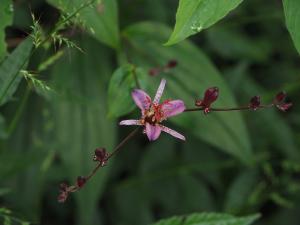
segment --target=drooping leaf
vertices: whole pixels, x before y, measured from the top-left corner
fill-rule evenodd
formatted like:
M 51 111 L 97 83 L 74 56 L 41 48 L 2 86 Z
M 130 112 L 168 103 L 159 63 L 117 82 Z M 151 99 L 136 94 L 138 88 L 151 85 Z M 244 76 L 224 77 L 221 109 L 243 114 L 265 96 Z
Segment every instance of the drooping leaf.
M 249 225 L 259 218 L 258 214 L 242 217 L 235 217 L 231 215 L 227 214 L 217 213 L 196 213 L 191 215 L 183 216 L 178 216 L 172 217 L 168 219 L 165 219 L 153 224 L 154 225 L 220 225 L 218 224 L 227 225 Z
M 98 42 L 86 38 L 81 41 L 82 47 L 86 54 L 73 50 L 70 55 L 62 57 L 58 63 L 54 66 L 53 73 L 54 80 L 52 84 L 55 89 L 60 95 L 52 101 L 54 117 L 54 123 L 56 131 L 55 135 L 55 139 L 57 143 L 57 148 L 62 159 L 65 175 L 72 184 L 76 180 L 77 176 L 84 176 L 89 174 L 96 164 L 92 161 L 94 150 L 98 147 L 106 147 L 108 151 L 111 151 L 115 138 L 115 122 L 107 120 L 107 86 L 109 78 L 112 72 L 107 50 L 100 46 Z M 77 218 L 78 224 L 93 224 L 93 221 L 97 221 L 96 206 L 105 184 L 110 167 L 105 167 L 98 172 L 97 176 L 90 180 L 88 184 L 79 192 L 71 196 L 76 198 L 77 206 Z M 64 63 L 66 59 L 70 62 L 68 64 Z
M 134 109 L 133 101 L 131 95 L 132 89 L 137 88 L 137 83 L 143 87 L 145 87 L 145 83 L 144 80 L 146 76 L 145 72 L 140 68 L 135 68 L 135 66 L 128 64 L 126 64 L 117 69 L 113 74 L 111 78 L 109 83 L 108 96 L 108 116 L 111 118 L 116 118 L 120 116 L 124 115 L 130 112 Z
M 0 106 L 2 105 L 10 99 L 13 95 L 16 90 L 21 79 L 21 77 L 19 74 L 20 70 L 24 67 L 25 67 L 31 53 L 32 45 L 32 39 L 28 38 L 20 44 L 0 65 Z
M 11 24 L 12 23 L 13 15 L 13 5 L 12 0 L 2 0 L 1 2 L 0 19 L 1 23 L 0 21 L 0 63 L 4 57 L 6 53 L 5 33 L 5 27 Z
M 171 45 L 183 40 L 188 37 L 201 31 L 206 28 L 208 28 L 228 14 L 231 10 L 238 6 L 243 0 L 192 0 L 180 0 L 176 15 L 176 21 L 174 29 L 166 45 Z
M 187 41 L 177 46 L 169 47 L 165 47 L 161 46 L 163 39 L 168 35 L 169 29 L 159 24 L 147 23 L 141 23 L 130 27 L 123 33 L 130 42 L 128 49 L 133 62 L 148 69 L 152 67 L 165 65 L 170 59 L 174 59 L 178 61 L 178 66 L 163 75 L 167 80 L 165 91 L 163 98 L 181 99 L 185 101 L 187 107 L 193 107 L 195 98 L 201 97 L 207 88 L 215 86 L 219 87 L 220 91 L 220 96 L 215 105 L 218 106 L 232 106 L 236 105 L 234 98 L 226 83 L 220 74 L 205 55 L 194 45 Z M 206 116 L 201 112 L 191 112 L 172 118 L 172 122 L 185 129 L 195 136 L 204 140 L 212 145 L 217 147 L 239 158 L 244 162 L 249 163 L 253 160 L 247 131 L 240 112 L 220 113 L 212 113 Z M 150 90 L 149 94 L 153 96 L 161 78 L 159 75 L 158 77 L 148 77 Z M 158 34 L 157 30 L 161 31 Z
M 117 4 L 116 0 L 94 0 L 92 6 L 94 7 L 87 7 L 80 11 L 78 14 L 88 32 L 92 34 L 95 38 L 111 47 L 115 48 L 119 48 L 119 32 L 118 19 Z M 64 12 L 68 13 L 72 13 L 84 4 L 89 1 L 83 0 L 69 0 L 65 1 L 57 0 L 48 0 L 49 4 L 50 3 Z
M 283 0 L 283 4 L 286 22 L 287 29 L 288 29 L 295 45 L 295 46 L 299 53 L 300 53 L 300 14 L 299 15 L 300 7 L 300 1 L 298 0 Z

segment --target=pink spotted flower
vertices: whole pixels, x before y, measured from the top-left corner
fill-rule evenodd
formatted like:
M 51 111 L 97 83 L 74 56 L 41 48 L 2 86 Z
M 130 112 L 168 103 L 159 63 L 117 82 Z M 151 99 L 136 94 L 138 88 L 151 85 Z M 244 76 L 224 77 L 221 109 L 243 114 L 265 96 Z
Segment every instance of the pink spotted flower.
M 170 117 L 174 116 L 181 113 L 185 110 L 185 106 L 183 100 L 167 100 L 159 104 L 160 99 L 162 95 L 166 83 L 166 79 L 162 79 L 153 101 L 151 99 L 147 93 L 140 89 L 136 89 L 132 91 L 132 97 L 135 103 L 141 110 L 141 119 L 137 120 L 124 120 L 120 122 L 120 125 L 135 125 L 144 126 L 144 131 L 150 141 L 156 140 L 160 135 L 162 130 L 163 131 L 173 136 L 182 140 L 185 140 L 185 137 L 177 132 L 163 125 L 160 123 Z

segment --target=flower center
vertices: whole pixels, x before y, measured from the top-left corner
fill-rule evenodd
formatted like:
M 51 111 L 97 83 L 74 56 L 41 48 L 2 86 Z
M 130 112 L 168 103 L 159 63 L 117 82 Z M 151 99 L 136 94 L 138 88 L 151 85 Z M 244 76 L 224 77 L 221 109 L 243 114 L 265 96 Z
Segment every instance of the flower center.
M 150 123 L 152 125 L 159 123 L 164 120 L 164 117 L 163 112 L 161 108 L 162 105 L 157 104 L 153 104 L 150 108 L 150 109 L 145 112 L 143 120 L 145 121 L 143 122 Z

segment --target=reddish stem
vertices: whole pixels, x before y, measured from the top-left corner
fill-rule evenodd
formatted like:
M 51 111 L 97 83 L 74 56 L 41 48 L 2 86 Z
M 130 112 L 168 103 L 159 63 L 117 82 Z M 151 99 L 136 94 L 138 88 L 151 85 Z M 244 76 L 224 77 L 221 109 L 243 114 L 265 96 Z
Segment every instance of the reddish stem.
M 254 109 L 249 106 L 244 106 L 240 107 L 224 108 L 209 108 L 209 111 L 216 111 L 220 112 L 233 111 L 250 110 L 252 110 Z M 205 107 L 198 107 L 196 108 L 189 108 L 184 110 L 184 112 L 201 111 L 205 110 Z M 268 105 L 261 105 L 257 107 L 257 109 L 270 108 L 274 106 L 274 104 L 270 104 Z

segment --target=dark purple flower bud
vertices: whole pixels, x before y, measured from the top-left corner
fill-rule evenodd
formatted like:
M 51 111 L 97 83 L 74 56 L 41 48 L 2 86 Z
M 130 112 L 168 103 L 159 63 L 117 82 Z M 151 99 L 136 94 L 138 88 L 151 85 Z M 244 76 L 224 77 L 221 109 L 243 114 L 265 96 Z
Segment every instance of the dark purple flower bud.
M 212 103 L 216 101 L 218 97 L 219 91 L 217 87 L 210 87 L 212 88 L 208 88 L 205 92 L 204 96 L 203 103 L 204 104 L 209 107 Z
M 291 103 L 283 103 L 279 105 L 276 105 L 278 109 L 284 112 L 285 112 L 291 108 L 293 104 Z
M 107 153 L 105 148 L 98 148 L 95 150 L 94 161 L 99 161 L 102 165 L 103 167 L 107 162 L 109 154 Z
M 86 178 L 82 176 L 78 176 L 77 179 L 77 186 L 80 188 L 84 186 L 87 180 Z
M 69 186 L 65 183 L 61 183 L 60 186 L 60 191 L 67 191 L 67 190 Z
M 177 66 L 178 62 L 177 61 L 173 59 L 174 60 L 171 60 L 167 63 L 166 68 L 173 68 Z
M 254 110 L 258 109 L 261 103 L 260 100 L 260 96 L 255 96 L 251 98 L 249 105 L 250 108 Z
M 196 99 L 195 102 L 195 106 L 200 107 L 202 106 L 202 100 L 198 99 Z
M 205 114 L 209 113 L 211 104 L 216 101 L 218 97 L 219 91 L 217 87 L 211 87 L 206 90 L 204 94 L 204 98 L 203 99 L 199 99 L 195 101 L 195 105 L 198 107 L 202 107 L 204 108 L 204 112 Z
M 68 194 L 68 192 L 61 192 L 58 196 L 57 200 L 58 200 L 59 203 L 63 203 L 67 200 Z
M 284 91 L 282 91 L 278 93 L 275 97 L 273 102 L 275 103 L 273 104 L 281 104 L 285 99 L 287 95 L 286 94 Z
M 202 107 L 209 108 L 212 103 L 217 100 L 219 92 L 218 88 L 216 87 L 211 87 L 206 90 L 204 94 L 204 98 L 203 99 L 199 99 L 195 101 L 195 105 L 199 107 Z
M 160 74 L 161 70 L 160 68 L 151 68 L 148 72 L 149 75 L 152 76 L 156 76 Z

